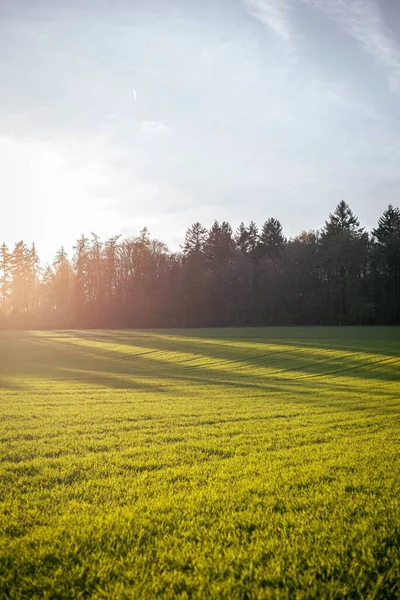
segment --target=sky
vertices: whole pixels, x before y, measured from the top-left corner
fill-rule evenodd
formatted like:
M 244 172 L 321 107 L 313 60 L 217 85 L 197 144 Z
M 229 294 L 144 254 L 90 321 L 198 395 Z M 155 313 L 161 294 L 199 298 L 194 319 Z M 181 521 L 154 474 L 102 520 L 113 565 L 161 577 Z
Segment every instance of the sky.
M 135 236 L 144 227 L 177 251 L 187 228 L 196 220 L 209 227 L 215 219 L 229 221 L 234 229 L 242 221 L 261 224 L 271 216 L 281 219 L 287 237 L 321 226 L 340 200 L 347 201 L 369 231 L 390 202 L 399 206 L 400 169 L 400 0 L 12 0 L 0 0 L 0 240 L 12 245 L 17 241 L 34 242 L 48 262 L 62 244 L 70 251 L 79 234 Z

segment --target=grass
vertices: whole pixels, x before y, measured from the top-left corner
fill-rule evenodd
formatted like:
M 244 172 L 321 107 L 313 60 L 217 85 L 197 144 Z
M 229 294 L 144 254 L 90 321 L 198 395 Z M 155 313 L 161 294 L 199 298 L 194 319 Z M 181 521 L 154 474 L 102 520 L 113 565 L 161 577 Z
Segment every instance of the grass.
M 108 598 L 396 598 L 400 596 L 399 458 L 400 330 L 393 328 L 275 328 L 263 329 L 161 331 L 2 332 L 0 338 L 0 598 Z

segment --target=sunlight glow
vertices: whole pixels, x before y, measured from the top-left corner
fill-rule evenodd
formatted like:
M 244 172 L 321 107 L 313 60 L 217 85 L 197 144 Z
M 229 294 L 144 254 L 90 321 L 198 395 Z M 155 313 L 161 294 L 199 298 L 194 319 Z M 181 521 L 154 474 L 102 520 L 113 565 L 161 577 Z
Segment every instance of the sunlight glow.
M 29 138 L 22 139 L 0 136 L 0 159 L 2 167 L 1 195 L 7 199 L 7 210 L 3 218 L 3 231 L 6 242 L 11 245 L 16 241 L 10 233 L 12 224 L 19 223 L 20 236 L 27 241 L 36 241 L 39 250 L 50 258 L 55 250 L 63 243 L 68 248 L 81 233 L 98 230 L 105 232 L 113 229 L 113 221 L 117 220 L 111 211 L 107 209 L 107 203 L 99 194 L 97 198 L 93 192 L 108 184 L 107 167 L 96 158 L 81 162 L 70 160 L 71 150 L 60 148 L 51 143 Z

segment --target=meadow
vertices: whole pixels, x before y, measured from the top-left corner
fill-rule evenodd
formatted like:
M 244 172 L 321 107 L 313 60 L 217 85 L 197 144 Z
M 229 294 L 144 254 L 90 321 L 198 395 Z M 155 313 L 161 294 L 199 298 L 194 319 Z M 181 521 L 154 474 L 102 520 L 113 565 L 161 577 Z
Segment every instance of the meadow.
M 396 598 L 400 596 L 399 426 L 400 400 L 400 328 L 334 328 L 202 329 L 198 330 L 0 332 L 0 599 L 152 598 Z

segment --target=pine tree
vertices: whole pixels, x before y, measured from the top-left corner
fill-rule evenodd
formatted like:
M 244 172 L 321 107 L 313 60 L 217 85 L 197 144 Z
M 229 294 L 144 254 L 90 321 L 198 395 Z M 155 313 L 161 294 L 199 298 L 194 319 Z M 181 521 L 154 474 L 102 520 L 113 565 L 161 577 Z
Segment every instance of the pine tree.
M 98 326 L 101 319 L 101 313 L 103 308 L 104 292 L 103 285 L 104 287 L 103 274 L 103 264 L 102 255 L 103 245 L 98 235 L 92 232 L 92 239 L 88 251 L 88 292 L 91 317 L 93 322 Z
M 184 255 L 199 254 L 203 251 L 204 247 L 207 237 L 207 229 L 200 224 L 199 222 L 195 222 L 191 227 L 186 230 L 184 245 L 182 247 L 182 251 Z
M 290 323 L 304 324 L 320 324 L 322 319 L 321 308 L 321 296 L 320 292 L 321 286 L 318 261 L 319 237 L 318 232 L 310 231 L 304 231 L 286 244 L 284 256 L 284 289 L 283 302 Z
M 329 219 L 325 223 L 325 225 L 322 231 L 322 235 L 326 237 L 339 235 L 343 233 L 350 233 L 354 235 L 361 235 L 364 228 L 360 228 L 360 224 L 358 218 L 353 213 L 349 206 L 342 200 L 337 206 L 334 212 L 329 215 Z
M 31 252 L 24 242 L 21 241 L 16 244 L 11 257 L 12 275 L 11 292 L 11 298 L 13 310 L 18 313 L 25 313 L 29 310 L 30 300 L 30 292 L 32 288 L 32 271 Z
M 104 264 L 105 290 L 107 306 L 107 313 L 111 312 L 110 311 L 112 299 L 116 297 L 117 287 L 118 249 L 118 241 L 121 236 L 119 235 L 107 239 L 104 246 Z M 109 318 L 109 314 L 107 314 L 107 318 Z
M 226 261 L 232 256 L 235 249 L 235 243 L 231 226 L 228 222 L 224 221 L 220 224 L 216 220 L 208 232 L 208 236 L 204 247 L 206 255 L 209 260 Z
M 65 324 L 69 315 L 70 310 L 71 295 L 72 271 L 65 248 L 61 247 L 57 252 L 52 265 L 53 271 L 49 268 L 47 271 L 47 279 L 49 283 L 51 279 L 52 297 L 53 299 L 52 306 L 56 314 L 57 323 L 61 326 Z
M 35 311 L 37 308 L 37 295 L 39 282 L 40 270 L 40 261 L 39 256 L 36 250 L 34 242 L 31 247 L 29 255 L 30 277 L 29 290 L 28 292 L 30 300 L 30 308 Z
M 237 249 L 241 251 L 244 255 L 248 254 L 249 246 L 249 229 L 245 226 L 244 222 L 241 222 L 235 234 L 235 241 Z
M 255 257 L 257 252 L 257 248 L 259 241 L 259 233 L 257 225 L 252 220 L 249 225 L 248 232 L 248 254 L 253 257 Z
M 283 250 L 286 242 L 285 238 L 283 235 L 283 229 L 280 221 L 274 218 L 269 218 L 263 225 L 261 231 L 257 247 L 258 258 L 266 258 L 275 259 L 281 256 Z
M 9 295 L 11 283 L 11 274 L 12 270 L 11 255 L 6 244 L 4 242 L 0 248 L 0 288 L 2 308 L 5 312 Z
M 367 302 L 363 285 L 366 273 L 368 250 L 368 236 L 360 225 L 359 221 L 345 201 L 341 201 L 337 206 L 334 212 L 330 214 L 321 232 L 320 257 L 324 283 L 326 317 L 329 323 L 345 323 L 354 322 L 355 312 L 359 312 L 361 306 L 366 306 Z
M 181 253 L 171 254 L 163 242 L 151 238 L 145 227 L 138 236 L 119 241 L 119 235 L 103 242 L 94 233 L 89 240 L 82 235 L 77 242 L 71 263 L 63 247 L 58 251 L 52 264 L 42 270 L 34 243 L 30 248 L 20 241 L 10 253 L 4 243 L 0 248 L 0 326 L 36 326 L 36 315 L 43 327 L 90 327 L 104 325 L 114 327 L 210 326 L 283 324 L 400 323 L 400 210 L 389 204 L 369 237 L 348 205 L 342 200 L 329 216 L 320 232 L 305 232 L 286 242 L 279 220 L 271 218 L 265 222 L 260 233 L 253 221 L 248 225 L 242 222 L 234 236 L 229 223 L 215 221 L 208 232 L 200 223 L 194 223 L 187 231 Z
M 371 232 L 381 246 L 390 252 L 393 256 L 398 258 L 398 254 L 400 241 L 400 209 L 389 205 L 388 209 L 384 211 L 383 215 L 379 218 L 377 227 Z
M 389 205 L 388 209 L 384 211 L 383 215 L 378 219 L 378 226 L 374 229 L 372 233 L 375 239 L 377 272 L 376 295 L 380 312 L 380 319 L 384 322 L 400 324 L 400 209 Z
M 64 325 L 55 320 L 56 305 L 55 292 L 55 275 L 51 266 L 48 264 L 44 266 L 39 292 L 39 296 L 40 308 L 39 312 L 40 318 L 40 323 L 46 326 L 54 326 L 52 325 L 60 326 Z
M 74 315 L 77 322 L 83 324 L 85 323 L 88 316 L 89 294 L 89 265 L 88 244 L 88 240 L 83 233 L 74 246 L 75 253 L 74 260 L 75 271 L 73 296 L 74 304 Z

